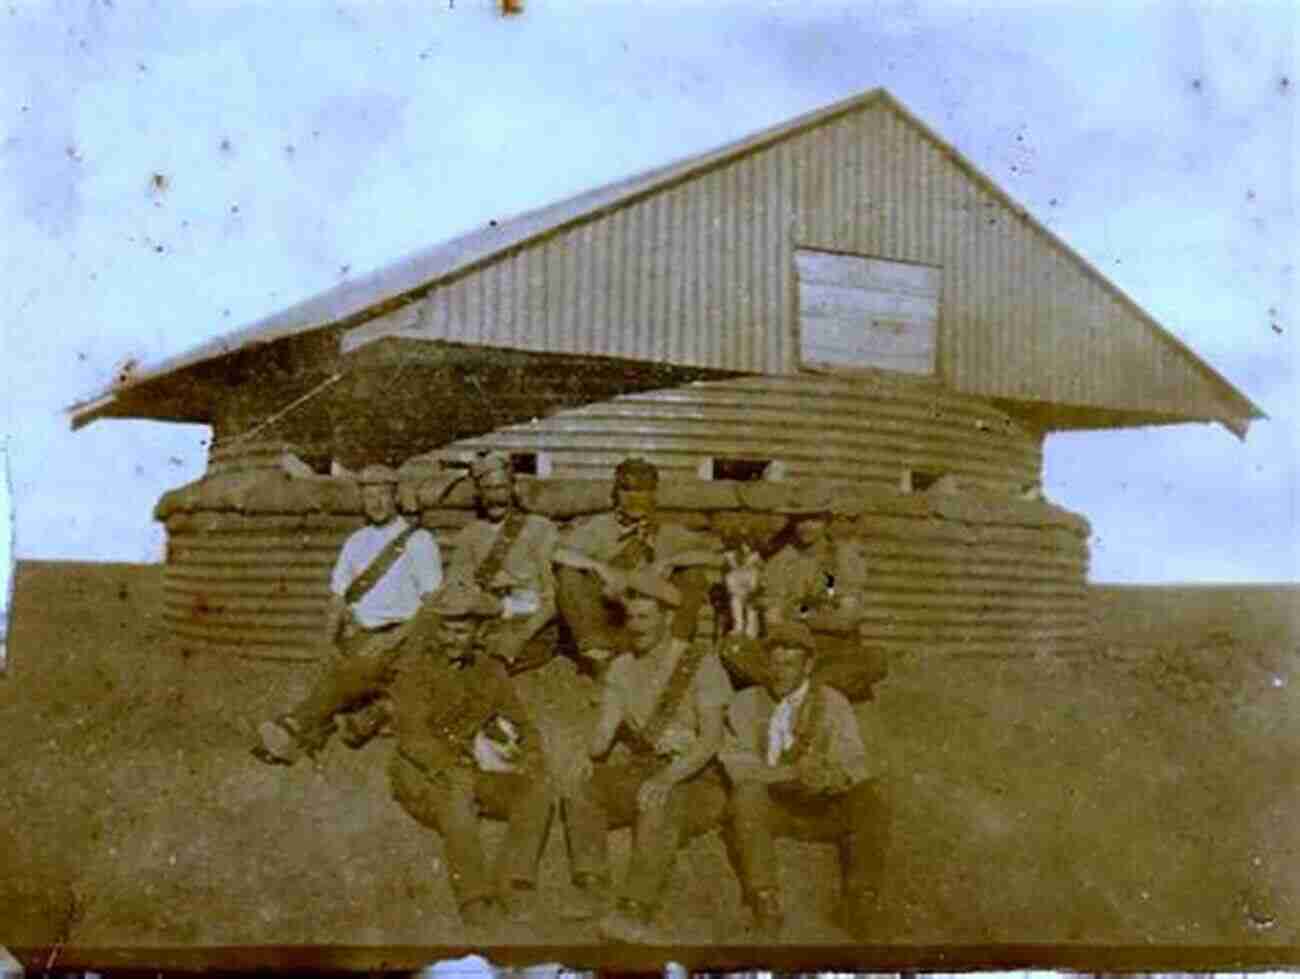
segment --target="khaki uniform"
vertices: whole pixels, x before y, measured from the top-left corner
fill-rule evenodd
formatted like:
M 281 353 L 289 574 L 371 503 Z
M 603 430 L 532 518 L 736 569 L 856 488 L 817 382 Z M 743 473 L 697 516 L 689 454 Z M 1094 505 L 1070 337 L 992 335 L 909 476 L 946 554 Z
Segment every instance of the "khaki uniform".
M 561 545 L 603 563 L 626 569 L 630 569 L 691 551 L 719 552 L 721 548 L 716 540 L 678 525 L 651 520 L 644 525 L 629 527 L 621 524 L 615 512 L 606 512 L 576 522 L 567 528 L 560 541 Z M 622 624 L 621 608 L 604 597 L 600 580 L 593 573 L 562 567 L 559 571 L 559 606 L 561 614 L 579 649 L 627 650 L 631 645 Z M 708 597 L 709 579 L 701 568 L 681 568 L 669 578 L 681 594 L 681 601 L 674 614 L 672 633 L 677 638 L 689 640 L 694 634 L 700 609 Z
M 865 610 L 866 562 L 861 550 L 850 541 L 824 540 L 804 550 L 790 544 L 771 557 L 763 567 L 759 601 L 768 622 L 804 623 L 813 631 L 817 645 L 817 677 L 856 701 L 871 699 L 873 686 L 886 675 L 886 663 L 882 652 L 863 645 L 858 637 L 859 625 Z M 755 642 L 729 637 L 722 653 L 732 676 L 742 685 L 764 682 L 763 656 Z
M 553 798 L 545 775 L 539 733 L 515 695 L 510 678 L 501 662 L 482 655 L 466 667 L 453 664 L 436 652 L 404 656 L 389 688 L 398 743 L 389 767 L 394 797 L 415 819 L 443 835 L 451 884 L 460 906 L 494 896 L 513 883 L 535 886 L 538 866 L 553 810 Z M 513 772 L 482 772 L 474 756 L 474 737 L 496 718 L 506 718 L 518 732 L 519 755 Z M 489 870 L 479 837 L 479 813 L 509 820 L 494 869 Z
M 448 584 L 463 583 L 486 591 L 506 603 L 502 616 L 485 622 L 482 641 L 488 653 L 502 659 L 513 673 L 540 665 L 551 659 L 557 639 L 556 629 L 550 627 L 556 615 L 556 583 L 552 563 L 559 532 L 553 522 L 539 514 L 522 515 L 521 529 L 502 557 L 498 568 L 485 583 L 479 583 L 480 572 L 508 521 L 493 523 L 480 518 L 465 526 L 454 538 L 454 554 L 447 573 Z
M 845 900 L 855 920 L 864 921 L 874 908 L 880 885 L 890 820 L 881 788 L 880 763 L 865 747 L 853 709 L 842 693 L 814 680 L 798 710 L 793 727 L 793 744 L 778 755 L 777 764 L 795 766 L 799 774 L 796 781 L 767 786 L 754 777 L 769 765 L 769 741 L 775 702 L 765 687 L 755 686 L 738 693 L 727 712 L 727 740 L 719 756 L 733 784 L 723 839 L 746 896 L 777 888 L 775 836 L 835 843 L 839 850 Z
M 602 711 L 616 706 L 623 718 L 618 738 L 628 752 L 622 759 L 594 764 L 592 778 L 563 803 L 573 874 L 606 877 L 608 862 L 607 831 L 624 826 L 633 825 L 633 846 L 622 895 L 645 906 L 655 906 L 682 840 L 708 831 L 722 820 L 726 797 L 720 771 L 712 762 L 673 788 L 664 807 L 639 811 L 636 798 L 643 783 L 671 763 L 673 756 L 687 752 L 700 732 L 700 712 L 725 708 L 733 691 L 718 659 L 711 653 L 703 656 L 687 690 L 654 744 L 646 744 L 638 733 L 645 728 L 676 666 L 677 657 L 638 658 L 626 653 L 613 661 L 604 679 Z

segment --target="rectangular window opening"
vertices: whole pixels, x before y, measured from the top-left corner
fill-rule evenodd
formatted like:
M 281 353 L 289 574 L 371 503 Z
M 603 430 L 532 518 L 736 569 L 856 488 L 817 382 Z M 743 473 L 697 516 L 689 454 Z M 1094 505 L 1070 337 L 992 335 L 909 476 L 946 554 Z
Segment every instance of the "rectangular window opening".
M 925 492 L 941 480 L 945 474 L 938 470 L 914 469 L 905 469 L 901 483 L 903 493 L 916 493 Z
M 527 475 L 534 476 L 538 475 L 539 462 L 537 453 L 520 453 L 510 453 L 510 462 L 513 473 L 517 475 Z
M 551 476 L 552 472 L 551 458 L 548 452 L 512 452 L 510 458 L 512 471 L 516 475 L 524 475 L 545 478 Z
M 712 458 L 711 477 L 714 481 L 727 481 L 748 482 L 765 480 L 774 461 L 770 459 L 738 458 Z

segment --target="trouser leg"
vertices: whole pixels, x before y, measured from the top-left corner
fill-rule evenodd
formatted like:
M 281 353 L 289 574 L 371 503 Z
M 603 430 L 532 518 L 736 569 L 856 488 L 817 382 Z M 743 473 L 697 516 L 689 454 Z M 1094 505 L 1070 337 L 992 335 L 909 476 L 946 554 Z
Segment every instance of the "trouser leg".
M 585 874 L 600 879 L 608 879 L 608 831 L 633 823 L 637 816 L 636 793 L 648 770 L 644 765 L 595 764 L 589 778 L 561 802 L 572 875 L 576 878 Z
M 766 785 L 746 780 L 732 786 L 723 833 L 723 842 L 730 860 L 739 880 L 743 898 L 750 903 L 755 892 L 777 888 L 777 868 L 772 823 L 772 805 Z
M 553 794 L 547 780 L 522 774 L 480 773 L 476 777 L 476 792 L 482 811 L 490 816 L 507 819 L 507 830 L 496 859 L 494 878 L 500 886 L 516 885 L 536 887 L 539 864 L 549 830 L 554 806 Z
M 622 650 L 628 648 L 628 636 L 621 623 L 614 621 L 612 605 L 605 600 L 602 583 L 595 574 L 561 566 L 557 571 L 557 605 L 580 651 L 589 649 Z
M 295 723 L 304 746 L 312 749 L 321 747 L 333 729 L 333 716 L 340 711 L 357 706 L 382 691 L 388 669 L 388 662 L 377 658 L 351 657 L 333 663 L 318 680 L 305 698 L 289 712 L 289 716 Z
M 673 867 L 683 832 L 690 795 L 687 783 L 680 783 L 673 788 L 664 804 L 650 809 L 638 810 L 634 824 L 631 856 L 623 893 L 626 898 L 638 902 L 642 907 L 652 908 L 658 905 L 663 886 Z
M 842 803 L 847 832 L 840 838 L 839 847 L 845 899 L 855 911 L 865 914 L 874 910 L 880 892 L 890 828 L 890 812 L 879 779 L 872 779 L 855 785 L 847 794 Z
M 430 777 L 397 755 L 391 769 L 394 794 L 398 801 L 417 821 L 439 833 L 443 838 L 449 880 L 458 906 L 463 909 L 472 902 L 494 897 L 496 892 L 493 880 L 488 871 L 480 838 L 473 773 L 466 771 L 440 772 Z

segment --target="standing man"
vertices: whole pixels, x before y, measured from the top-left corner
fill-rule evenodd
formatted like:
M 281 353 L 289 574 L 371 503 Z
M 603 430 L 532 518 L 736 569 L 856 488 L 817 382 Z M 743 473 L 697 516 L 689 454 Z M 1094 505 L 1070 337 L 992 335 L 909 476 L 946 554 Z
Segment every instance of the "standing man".
M 259 729 L 261 746 L 253 750 L 262 760 L 275 761 L 322 749 L 335 730 L 334 714 L 346 708 L 362 708 L 374 699 L 367 680 L 370 661 L 391 655 L 401 643 L 424 599 L 438 590 L 444 580 L 440 552 L 432 534 L 397 513 L 397 473 L 387 466 L 369 465 L 359 475 L 363 512 L 368 524 L 347 537 L 330 577 L 331 598 L 323 635 L 327 648 L 339 654 L 307 699 L 290 716 L 263 723 Z M 374 721 L 362 722 L 351 732 L 359 741 Z
M 715 758 L 723 736 L 723 713 L 733 691 L 717 656 L 672 634 L 672 610 L 682 601 L 676 587 L 644 571 L 627 573 L 628 590 L 622 598 L 632 650 L 615 658 L 604 675 L 600 711 L 587 754 L 573 774 L 563 804 L 575 885 L 588 903 L 598 906 L 608 887 L 607 831 L 626 825 L 633 826 L 633 844 L 628 871 L 616 906 L 602 921 L 601 930 L 606 937 L 643 944 L 658 940 L 651 923 L 682 838 L 700 834 L 718 822 L 725 804 L 725 792 Z M 626 753 L 621 759 L 609 757 L 617 742 Z
M 765 684 L 750 687 L 737 694 L 727 712 L 727 741 L 720 755 L 732 785 L 723 840 L 741 882 L 742 895 L 763 935 L 778 936 L 784 919 L 778 883 L 774 837 L 782 836 L 837 844 L 842 868 L 843 920 L 857 940 L 867 940 L 876 911 L 888 832 L 888 813 L 880 785 L 880 765 L 864 745 L 856 715 L 844 695 L 814 677 L 815 644 L 811 632 L 804 625 L 780 623 L 770 626 L 761 646 L 768 659 Z
M 555 559 L 559 566 L 559 609 L 575 640 L 580 658 L 591 664 L 603 664 L 631 647 L 631 635 L 625 625 L 617 598 L 625 589 L 625 572 L 646 567 L 655 577 L 670 578 L 681 597 L 672 625 L 672 636 L 688 642 L 694 634 L 699 611 L 709 595 L 705 567 L 722 568 L 724 561 L 719 543 L 679 525 L 661 522 L 657 511 L 659 476 L 657 468 L 645 459 L 627 458 L 615 470 L 611 510 L 571 524 L 563 534 Z
M 559 629 L 550 627 L 556 615 L 556 583 L 552 564 L 559 531 L 550 519 L 521 510 L 509 457 L 501 452 L 487 452 L 476 456 L 469 467 L 477 495 L 478 518 L 463 528 L 452 541 L 453 554 L 447 577 L 449 582 L 471 591 L 478 609 L 488 618 L 482 642 L 488 653 L 504 662 L 512 675 L 544 664 L 553 656 Z

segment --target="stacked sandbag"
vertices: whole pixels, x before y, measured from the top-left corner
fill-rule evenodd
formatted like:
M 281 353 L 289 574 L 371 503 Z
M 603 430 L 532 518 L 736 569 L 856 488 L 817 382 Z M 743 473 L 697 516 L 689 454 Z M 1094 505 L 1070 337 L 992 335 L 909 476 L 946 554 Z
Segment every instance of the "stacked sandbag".
M 760 548 L 782 529 L 790 512 L 819 508 L 834 513 L 833 533 L 861 549 L 868 571 L 867 613 L 861 631 L 862 641 L 884 651 L 1011 656 L 1081 650 L 1089 627 L 1086 596 L 1088 524 L 1081 517 L 1042 501 L 949 486 L 914 495 L 825 479 L 745 483 L 668 478 L 659 489 L 663 518 L 715 535 L 731 547 L 743 539 Z M 359 491 L 351 478 L 308 475 L 291 465 L 219 472 L 164 496 L 155 512 L 169 532 L 164 615 L 176 637 L 186 644 L 250 657 L 315 659 L 328 597 L 329 573 L 345 537 L 362 523 Z M 454 556 L 454 534 L 474 517 L 470 481 L 430 455 L 408 461 L 399 471 L 399 507 L 436 533 L 445 563 Z M 519 478 L 524 507 L 564 523 L 609 508 L 613 486 L 608 480 Z

